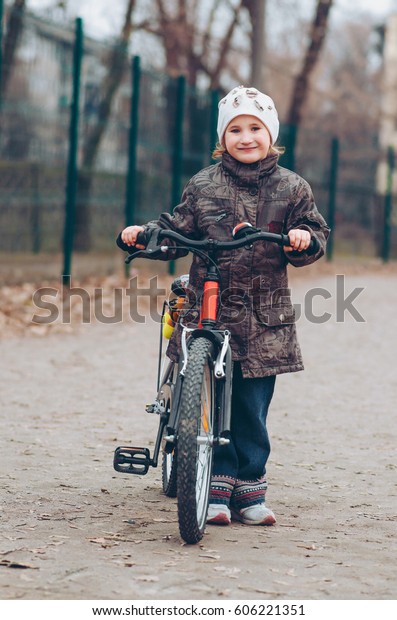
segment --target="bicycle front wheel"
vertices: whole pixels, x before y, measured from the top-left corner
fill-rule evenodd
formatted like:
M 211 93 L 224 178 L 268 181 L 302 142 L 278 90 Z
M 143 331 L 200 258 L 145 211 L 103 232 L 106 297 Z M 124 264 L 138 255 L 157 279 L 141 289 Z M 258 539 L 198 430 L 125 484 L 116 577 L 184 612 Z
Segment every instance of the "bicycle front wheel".
M 181 401 L 180 420 L 178 431 L 178 454 L 177 469 L 178 491 L 178 515 L 180 534 L 185 541 L 190 544 L 195 544 L 203 537 L 207 515 L 212 466 L 215 410 L 215 390 L 213 370 L 213 345 L 209 340 L 200 337 L 194 340 L 189 350 L 189 357 L 184 379 Z

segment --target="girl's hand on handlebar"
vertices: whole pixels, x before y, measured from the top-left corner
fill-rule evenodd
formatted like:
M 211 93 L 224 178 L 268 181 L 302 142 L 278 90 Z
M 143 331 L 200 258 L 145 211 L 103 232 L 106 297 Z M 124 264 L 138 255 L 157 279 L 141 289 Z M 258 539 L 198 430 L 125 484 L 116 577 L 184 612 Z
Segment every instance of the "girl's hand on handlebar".
M 124 229 L 121 234 L 121 238 L 124 243 L 129 246 L 134 246 L 138 249 L 144 250 L 146 246 L 136 243 L 137 237 L 140 232 L 144 232 L 145 229 L 141 226 L 134 225 L 136 226 L 130 226 Z
M 285 246 L 284 251 L 288 252 L 297 251 L 301 252 L 306 250 L 310 246 L 311 236 L 308 231 L 301 229 L 293 229 L 288 232 L 288 236 L 290 241 L 290 246 Z

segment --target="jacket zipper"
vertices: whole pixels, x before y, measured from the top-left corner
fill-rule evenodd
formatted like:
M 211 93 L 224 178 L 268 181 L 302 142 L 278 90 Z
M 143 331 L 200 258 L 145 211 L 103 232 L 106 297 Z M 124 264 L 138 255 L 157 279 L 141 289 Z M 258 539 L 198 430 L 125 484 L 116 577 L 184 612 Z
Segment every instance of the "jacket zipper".
M 215 221 L 213 222 L 218 222 L 225 218 L 228 214 L 225 212 L 217 216 L 206 215 L 202 218 L 205 219 L 212 219 Z

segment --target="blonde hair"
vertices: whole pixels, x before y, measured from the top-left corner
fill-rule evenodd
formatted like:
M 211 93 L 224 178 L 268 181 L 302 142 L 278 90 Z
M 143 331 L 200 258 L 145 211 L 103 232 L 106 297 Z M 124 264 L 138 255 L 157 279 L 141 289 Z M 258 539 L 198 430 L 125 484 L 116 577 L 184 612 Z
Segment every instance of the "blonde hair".
M 218 142 L 215 148 L 212 153 L 212 158 L 214 159 L 218 159 L 222 157 L 222 155 L 226 152 L 226 147 L 222 144 Z M 285 153 L 285 147 L 281 146 L 271 145 L 268 153 L 272 155 L 275 154 L 281 155 Z

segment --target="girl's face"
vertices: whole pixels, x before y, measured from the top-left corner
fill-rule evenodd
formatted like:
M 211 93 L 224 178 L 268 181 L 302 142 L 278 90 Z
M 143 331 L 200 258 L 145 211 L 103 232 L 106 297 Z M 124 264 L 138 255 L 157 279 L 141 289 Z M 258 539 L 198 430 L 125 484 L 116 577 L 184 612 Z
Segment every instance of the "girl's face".
M 239 115 L 232 120 L 227 127 L 224 136 L 226 151 L 237 160 L 243 163 L 254 163 L 267 157 L 271 144 L 270 134 L 265 126 L 260 120 L 253 116 L 247 115 Z

